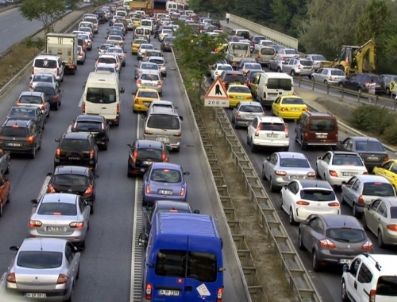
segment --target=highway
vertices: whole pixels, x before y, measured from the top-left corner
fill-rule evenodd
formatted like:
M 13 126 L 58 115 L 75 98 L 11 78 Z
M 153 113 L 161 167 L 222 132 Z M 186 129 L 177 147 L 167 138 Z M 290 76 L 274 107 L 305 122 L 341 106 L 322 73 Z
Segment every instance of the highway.
M 2 41 L 0 45 L 0 54 L 1 54 L 14 44 L 33 34 L 42 27 L 42 23 L 37 20 L 30 21 L 24 18 L 21 14 L 19 8 L 12 8 L 14 9 L 7 10 L 0 13 L 0 41 Z
M 131 255 L 134 209 L 134 203 L 142 200 L 135 200 L 135 180 L 127 178 L 127 164 L 128 150 L 127 143 L 131 143 L 136 138 L 137 128 L 141 126 L 142 120 L 137 114 L 133 114 L 131 108 L 131 93 L 135 91 L 134 70 L 137 60 L 130 55 L 131 32 L 126 37 L 127 64 L 121 73 L 120 82 L 125 91 L 121 98 L 121 120 L 119 128 L 111 128 L 109 150 L 100 152 L 96 183 L 96 197 L 95 214 L 91 215 L 89 232 L 86 242 L 86 249 L 82 254 L 80 278 L 73 293 L 73 301 L 85 302 L 90 301 L 130 301 L 131 263 Z M 15 253 L 8 250 L 10 245 L 19 245 L 28 233 L 27 227 L 32 207 L 31 200 L 37 197 L 48 172 L 52 171 L 54 154 L 56 146 L 55 140 L 66 130 L 72 119 L 80 113 L 79 103 L 82 92 L 82 87 L 90 71 L 94 69 L 97 47 L 104 42 L 107 25 L 102 25 L 99 32 L 95 37 L 93 49 L 88 55 L 85 64 L 79 67 L 75 76 L 66 76 L 61 86 L 62 92 L 62 105 L 59 111 L 52 111 L 43 136 L 42 147 L 34 160 L 19 156 L 12 159 L 9 178 L 12 185 L 11 202 L 4 210 L 4 215 L 0 220 L 0 273 L 5 272 Z M 163 92 L 165 99 L 174 101 L 181 115 L 185 117 L 183 124 L 182 145 L 180 153 L 171 154 L 170 161 L 182 164 L 185 170 L 191 172 L 188 177 L 189 191 L 188 199 L 193 209 L 198 209 L 203 213 L 214 215 L 221 225 L 221 217 L 207 169 L 193 119 L 190 115 L 173 59 L 171 54 L 165 54 L 169 68 Z M 236 275 L 237 265 L 229 250 L 225 250 L 225 288 L 224 299 L 228 302 L 238 302 L 245 301 L 244 290 L 241 286 Z M 1 98 L 0 121 L 4 121 L 7 113 L 21 91 L 27 88 L 28 79 L 24 78 Z

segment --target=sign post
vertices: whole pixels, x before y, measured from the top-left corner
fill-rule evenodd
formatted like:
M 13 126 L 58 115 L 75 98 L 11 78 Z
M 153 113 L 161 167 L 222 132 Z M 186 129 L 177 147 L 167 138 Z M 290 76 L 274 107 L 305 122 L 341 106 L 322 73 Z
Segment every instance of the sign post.
M 211 85 L 208 90 L 205 96 L 204 101 L 204 106 L 209 107 L 229 107 L 229 102 L 227 94 L 226 89 L 223 84 L 218 77 Z

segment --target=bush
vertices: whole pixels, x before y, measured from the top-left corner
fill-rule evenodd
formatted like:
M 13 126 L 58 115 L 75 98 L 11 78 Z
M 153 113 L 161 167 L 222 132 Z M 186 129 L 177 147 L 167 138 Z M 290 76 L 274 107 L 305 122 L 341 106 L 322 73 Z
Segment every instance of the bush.
M 384 134 L 383 136 L 385 140 L 386 141 L 390 144 L 397 145 L 397 120 L 392 126 L 386 129 Z
M 351 122 L 353 126 L 360 130 L 364 131 L 368 131 L 375 134 L 380 135 L 384 134 L 386 130 L 396 125 L 396 118 L 395 114 L 389 112 L 388 109 L 372 105 L 362 105 L 353 110 L 352 115 Z

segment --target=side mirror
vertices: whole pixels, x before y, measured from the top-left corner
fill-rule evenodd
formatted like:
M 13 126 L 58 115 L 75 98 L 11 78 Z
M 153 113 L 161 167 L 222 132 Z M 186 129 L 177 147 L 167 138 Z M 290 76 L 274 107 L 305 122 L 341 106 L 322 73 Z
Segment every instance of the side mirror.
M 342 181 L 341 183 L 342 185 L 346 185 L 348 183 L 346 181 Z
M 36 205 L 38 204 L 38 200 L 36 199 L 32 199 L 31 202 L 32 203 Z
M 343 266 L 343 272 L 349 272 L 349 266 L 346 262 Z
M 180 120 L 183 121 L 183 116 L 179 116 Z
M 320 156 L 318 156 L 317 159 L 320 160 L 323 158 Z
M 11 246 L 10 245 L 9 250 L 14 251 L 18 251 L 19 249 L 19 247 L 17 246 Z

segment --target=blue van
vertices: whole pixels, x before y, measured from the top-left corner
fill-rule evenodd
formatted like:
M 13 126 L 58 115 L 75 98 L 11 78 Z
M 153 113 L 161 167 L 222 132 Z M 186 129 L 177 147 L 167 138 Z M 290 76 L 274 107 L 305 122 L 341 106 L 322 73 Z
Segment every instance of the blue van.
M 208 301 L 221 302 L 223 293 L 223 271 L 222 240 L 217 231 L 214 219 L 207 215 L 187 213 L 180 213 L 158 212 L 152 221 L 152 226 L 148 240 L 145 260 L 144 283 L 144 301 L 187 301 L 191 302 L 198 301 Z

